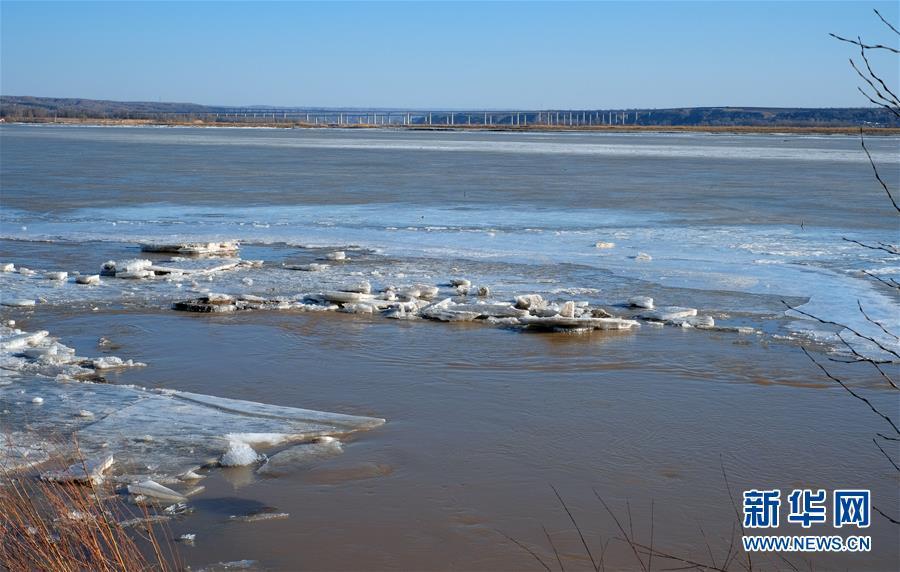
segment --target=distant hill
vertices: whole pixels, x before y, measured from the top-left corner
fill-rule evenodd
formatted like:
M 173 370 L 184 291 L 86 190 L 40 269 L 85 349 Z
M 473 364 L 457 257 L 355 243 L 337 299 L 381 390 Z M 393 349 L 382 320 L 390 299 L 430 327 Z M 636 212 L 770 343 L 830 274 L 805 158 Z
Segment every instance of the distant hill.
M 496 116 L 496 125 L 511 124 L 516 113 L 521 113 L 526 123 L 531 124 L 558 112 L 564 116 L 571 114 L 577 118 L 593 117 L 594 124 L 613 114 L 618 122 L 624 118 L 625 125 L 668 126 L 727 126 L 866 127 L 900 127 L 900 120 L 886 110 L 879 108 L 775 108 L 753 107 L 696 107 L 698 108 L 637 109 L 541 110 L 542 116 L 538 116 L 538 110 L 485 110 Z M 150 120 L 193 119 L 211 119 L 221 121 L 224 114 L 271 115 L 288 118 L 302 118 L 308 113 L 352 114 L 363 115 L 369 112 L 401 114 L 408 110 L 369 109 L 278 107 L 266 106 L 240 107 L 208 106 L 190 103 L 158 102 L 125 102 L 72 98 L 54 98 L 23 96 L 0 96 L 0 116 L 9 120 L 28 120 L 54 118 L 95 119 L 146 119 Z M 463 123 L 465 117 L 483 115 L 483 110 L 455 110 L 410 110 L 418 116 L 412 123 L 421 123 L 429 113 L 434 124 L 443 124 L 448 116 L 455 124 Z

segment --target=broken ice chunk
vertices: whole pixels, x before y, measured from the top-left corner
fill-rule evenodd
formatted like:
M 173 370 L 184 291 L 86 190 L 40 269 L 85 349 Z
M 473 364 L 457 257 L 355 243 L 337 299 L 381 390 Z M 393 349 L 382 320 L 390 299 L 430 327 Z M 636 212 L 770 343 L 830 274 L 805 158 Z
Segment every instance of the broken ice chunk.
M 629 306 L 638 308 L 647 309 L 651 310 L 654 309 L 654 302 L 653 298 L 646 296 L 632 296 L 627 301 Z
M 228 520 L 240 522 L 256 522 L 270 520 L 280 520 L 289 518 L 289 513 L 265 512 L 260 512 L 255 514 L 245 515 L 231 515 Z
M 615 243 L 614 242 L 610 242 L 598 241 L 600 242 L 596 242 L 595 247 L 598 249 L 610 249 L 615 247 Z
M 75 278 L 76 284 L 87 285 L 91 285 L 100 284 L 100 275 L 80 275 Z
M 640 317 L 647 320 L 662 321 L 669 321 L 681 318 L 685 318 L 697 315 L 697 310 L 693 308 L 680 307 L 676 306 L 664 306 L 656 309 L 641 313 Z
M 211 304 L 230 304 L 234 302 L 234 298 L 230 295 L 217 293 L 207 293 L 206 298 L 207 302 Z
M 563 305 L 559 313 L 560 316 L 568 318 L 572 318 L 575 317 L 575 303 L 572 301 L 566 301 Z
M 673 322 L 679 322 L 683 325 L 687 325 L 701 329 L 713 328 L 715 325 L 714 319 L 710 316 L 692 316 L 678 320 L 673 320 Z
M 285 265 L 284 269 L 312 272 L 317 272 L 326 270 L 331 267 L 327 264 L 317 263 L 309 263 L 311 264 L 299 265 Z
M 116 261 L 110 260 L 101 265 L 100 274 L 102 276 L 115 276 L 116 272 Z
M 330 302 L 339 303 L 354 303 L 373 300 L 375 296 L 371 294 L 355 292 L 335 291 L 326 291 L 321 294 L 322 298 Z
M 7 351 L 13 351 L 21 349 L 31 345 L 35 345 L 40 342 L 50 334 L 44 330 L 40 330 L 35 332 L 21 332 L 6 336 L 4 336 L 0 342 L 0 350 Z
M 7 263 L 0 265 L 0 272 L 15 272 L 15 265 L 12 263 Z
M 467 279 L 463 278 L 450 279 L 450 285 L 454 287 L 462 287 L 467 288 L 471 286 L 471 281 Z
M 546 317 L 532 316 L 525 316 L 519 319 L 522 324 L 532 328 L 545 329 L 576 329 L 583 330 L 588 329 L 611 330 L 626 330 L 640 326 L 637 321 L 618 318 L 612 318 L 566 317 L 559 315 Z
M 35 306 L 36 302 L 32 299 L 3 299 L 0 303 L 5 306 L 16 307 L 30 307 Z
M 251 465 L 259 462 L 262 458 L 250 445 L 245 442 L 239 441 L 231 441 L 227 450 L 219 460 L 219 464 L 224 467 L 235 467 Z
M 236 253 L 239 249 L 239 241 L 222 241 L 220 242 L 190 242 L 174 244 L 141 244 L 141 250 L 145 252 L 170 253 L 185 255 L 209 255 L 232 254 Z
M 527 310 L 541 308 L 545 306 L 546 304 L 541 295 L 535 294 L 530 294 L 528 295 L 523 295 L 515 297 L 515 306 L 518 308 Z
M 187 501 L 186 497 L 152 480 L 148 479 L 138 483 L 129 484 L 127 487 L 128 492 L 133 495 L 141 495 L 157 501 L 169 503 Z
M 114 461 L 114 456 L 110 454 L 98 459 L 85 460 L 70 465 L 66 470 L 46 472 L 41 474 L 41 478 L 51 481 L 60 482 L 72 482 L 96 485 L 101 483 L 104 479 L 103 473 L 113 465 Z
M 439 302 L 430 305 L 421 311 L 421 315 L 426 318 L 442 321 L 471 321 L 477 319 L 480 312 L 455 309 L 456 305 L 449 297 Z
M 147 364 L 140 362 L 136 362 L 131 359 L 125 360 L 115 356 L 108 356 L 95 359 L 92 362 L 94 369 L 111 369 L 135 367 L 145 367 Z
M 341 307 L 339 311 L 343 313 L 364 314 L 375 314 L 376 308 L 373 304 L 361 303 L 356 304 L 346 304 Z
M 347 259 L 346 253 L 343 251 L 336 251 L 334 252 L 330 252 L 325 255 L 325 259 L 335 261 L 342 261 Z
M 30 401 L 34 404 L 35 404 L 39 405 L 44 403 L 44 399 L 41 397 L 35 397 Z
M 138 279 L 151 277 L 155 274 L 149 269 L 153 265 L 152 261 L 145 259 L 132 259 L 119 262 L 114 262 L 115 274 L 116 278 L 133 279 Z
M 59 281 L 63 281 L 67 279 L 69 273 L 65 272 L 57 271 L 59 272 L 46 272 L 44 275 L 45 278 L 49 280 Z
M 646 253 L 640 252 L 637 255 L 629 257 L 637 261 L 647 262 L 652 261 L 652 256 Z
M 224 295 L 212 294 L 193 300 L 180 301 L 172 304 L 173 310 L 207 313 L 213 313 L 232 312 L 238 309 L 232 297 Z
M 341 287 L 339 291 L 344 292 L 366 294 L 371 294 L 372 290 L 371 284 L 367 281 L 364 281 L 356 284 L 346 285 Z

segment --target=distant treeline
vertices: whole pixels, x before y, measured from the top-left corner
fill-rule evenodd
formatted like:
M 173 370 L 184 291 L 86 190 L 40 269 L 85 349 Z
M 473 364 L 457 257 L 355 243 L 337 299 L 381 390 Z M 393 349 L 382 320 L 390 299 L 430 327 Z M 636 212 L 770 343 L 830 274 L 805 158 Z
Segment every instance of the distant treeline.
M 415 110 L 409 124 L 421 124 L 426 121 L 441 125 L 449 117 L 451 123 L 457 125 L 482 119 L 484 112 L 492 115 L 492 125 L 526 125 L 556 120 L 557 124 L 564 125 L 567 117 L 576 124 L 609 124 L 655 126 L 728 126 L 867 127 L 900 127 L 900 120 L 887 110 L 879 108 L 771 108 L 739 107 L 699 107 L 695 108 L 653 109 L 536 110 L 446 111 Z M 68 98 L 51 98 L 24 96 L 0 96 L 0 116 L 8 120 L 88 119 L 125 120 L 196 120 L 226 122 L 268 117 L 301 122 L 311 114 L 364 117 L 370 112 L 382 116 L 390 112 L 394 118 L 401 117 L 408 112 L 400 109 L 380 109 L 376 110 L 350 109 L 247 107 L 239 108 L 208 106 L 186 103 L 150 102 L 129 102 Z

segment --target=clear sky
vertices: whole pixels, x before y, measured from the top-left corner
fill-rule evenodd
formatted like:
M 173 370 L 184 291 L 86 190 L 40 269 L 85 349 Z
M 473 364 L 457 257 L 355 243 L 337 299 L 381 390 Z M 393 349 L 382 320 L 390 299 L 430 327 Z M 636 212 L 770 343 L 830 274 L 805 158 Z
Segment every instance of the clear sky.
M 847 63 L 852 47 L 827 37 L 828 31 L 885 43 L 898 43 L 872 13 L 873 6 L 897 25 L 898 2 L 587 2 L 471 3 L 105 2 L 0 2 L 0 90 L 3 94 L 129 100 L 172 101 L 228 105 L 365 106 L 432 108 L 592 108 L 744 105 L 769 106 L 861 106 L 867 104 L 855 90 L 857 82 Z M 890 83 L 898 84 L 897 60 L 883 59 L 876 61 Z

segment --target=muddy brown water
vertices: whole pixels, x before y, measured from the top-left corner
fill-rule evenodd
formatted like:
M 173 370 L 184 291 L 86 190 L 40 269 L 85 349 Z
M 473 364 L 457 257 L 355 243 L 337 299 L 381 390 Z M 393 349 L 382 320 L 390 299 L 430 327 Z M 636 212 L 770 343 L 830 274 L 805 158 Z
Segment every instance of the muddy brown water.
M 271 570 L 541 570 L 540 564 L 506 537 L 525 543 L 555 568 L 555 558 L 541 527 L 547 528 L 569 571 L 591 568 L 578 536 L 550 487 L 556 487 L 574 515 L 597 559 L 604 545 L 607 569 L 640 569 L 597 494 L 625 521 L 629 510 L 636 539 L 649 545 L 652 513 L 654 547 L 679 556 L 708 561 L 706 541 L 720 562 L 727 552 L 735 516 L 723 476 L 723 466 L 734 495 L 753 487 L 872 488 L 876 506 L 898 507 L 897 477 L 871 443 L 873 433 L 882 429 L 865 407 L 819 377 L 797 348 L 723 333 L 644 328 L 640 335 L 597 332 L 589 335 L 529 334 L 479 326 L 363 319 L 355 316 L 264 313 L 222 317 L 162 313 L 100 312 L 91 314 L 57 312 L 18 316 L 23 328 L 49 327 L 83 355 L 98 355 L 97 336 L 106 336 L 119 346 L 115 353 L 150 363 L 149 367 L 111 376 L 110 381 L 180 389 L 276 404 L 385 417 L 386 426 L 348 438 L 342 455 L 310 468 L 266 479 L 247 468 L 210 471 L 204 492 L 192 499 L 196 512 L 171 525 L 172 534 L 196 533 L 196 546 L 179 546 L 183 560 L 193 566 L 248 558 Z M 819 569 L 892 570 L 898 561 L 897 528 L 878 517 L 865 532 L 874 538 L 871 554 L 790 557 L 796 565 Z M 290 518 L 236 523 L 229 516 L 285 511 Z M 754 556 L 756 569 L 787 568 L 778 558 Z M 889 409 L 897 403 L 889 393 L 875 391 L 876 402 Z

